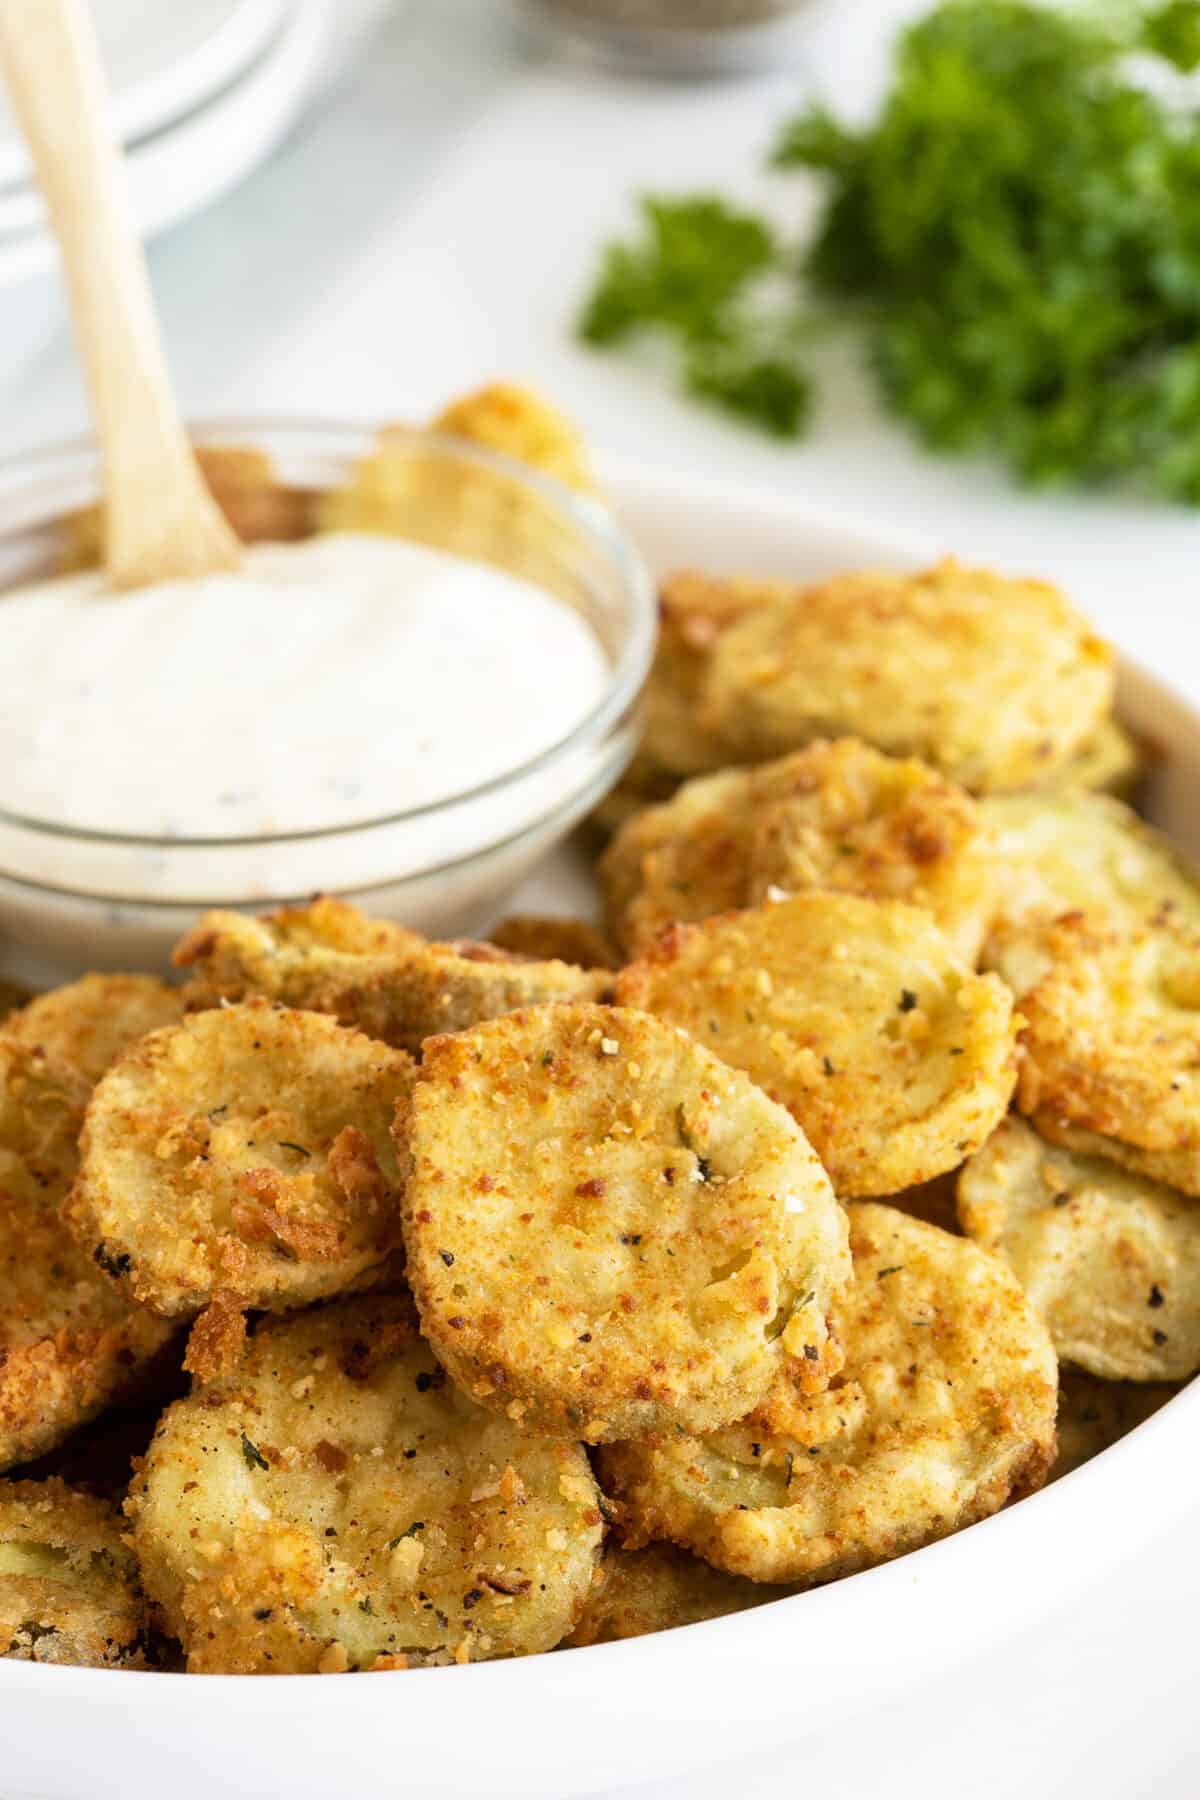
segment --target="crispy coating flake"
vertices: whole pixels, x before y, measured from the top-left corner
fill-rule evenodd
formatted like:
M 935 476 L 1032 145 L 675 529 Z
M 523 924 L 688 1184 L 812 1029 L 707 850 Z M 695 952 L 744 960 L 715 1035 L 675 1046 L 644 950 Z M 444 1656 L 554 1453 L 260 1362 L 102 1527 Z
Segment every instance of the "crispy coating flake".
M 534 961 L 470 940 L 436 944 L 389 922 L 370 919 L 345 902 L 325 897 L 302 909 L 289 909 L 257 919 L 224 911 L 205 913 L 174 951 L 175 964 L 195 971 L 184 992 L 190 1007 L 204 1007 L 258 995 L 295 1007 L 328 1014 L 386 1043 L 417 1051 L 427 1036 L 459 1030 L 523 1006 L 599 996 L 610 983 L 604 970 L 587 970 L 558 960 Z
M 797 1117 L 840 1194 L 852 1197 L 893 1194 L 953 1168 L 982 1143 L 1007 1108 L 1015 1078 L 1015 1033 L 1010 996 L 995 976 L 976 976 L 956 957 L 928 914 L 911 906 L 814 891 L 776 904 L 666 931 L 653 952 L 617 977 L 617 1000 L 677 1023 L 732 1065 L 742 1069 Z
M 971 963 L 976 960 L 994 908 L 995 872 L 989 833 L 971 796 L 921 763 L 890 758 L 856 739 L 817 742 L 792 755 L 752 769 L 729 770 L 689 782 L 668 803 L 643 811 L 619 833 L 598 867 L 614 937 L 633 956 L 650 947 L 664 926 L 750 906 L 790 892 L 825 889 L 906 902 L 929 909 L 958 953 Z
M 825 1582 L 897 1556 L 978 1520 L 1041 1483 L 1054 1457 L 1058 1375 L 1050 1338 L 1009 1271 L 975 1246 L 878 1203 L 850 1207 L 855 1277 L 838 1313 L 848 1359 L 838 1384 L 819 1397 L 792 1400 L 789 1418 L 746 1422 L 706 1438 L 607 1447 L 601 1454 L 601 1480 L 626 1506 L 636 1531 L 686 1545 L 719 1568 L 760 1581 Z
M 39 1456 L 132 1387 L 170 1335 L 170 1327 L 124 1298 L 70 1236 L 61 1209 L 76 1172 L 78 1136 L 89 1086 L 73 1067 L 56 1064 L 35 1048 L 0 1040 L 0 1469 Z
M 1200 1196 L 1200 935 L 1168 917 L 1127 929 L 1077 912 L 1005 942 L 998 965 L 1017 995 L 1023 1020 L 1018 1105 L 1047 1137 L 1084 1153 L 1101 1152 L 1136 1172 Z
M 497 948 L 533 961 L 558 961 L 588 969 L 613 969 L 619 966 L 619 959 L 613 947 L 596 927 L 582 920 L 568 917 L 520 914 L 504 918 L 490 932 L 488 941 Z
M 523 1436 L 508 1420 L 477 1407 L 453 1386 L 417 1332 L 407 1300 L 382 1296 L 342 1303 L 260 1326 L 232 1380 L 202 1387 L 165 1413 L 127 1506 L 147 1590 L 183 1643 L 192 1672 L 334 1672 L 506 1656 L 550 1649 L 572 1629 L 587 1595 L 603 1529 L 598 1492 L 584 1454 L 577 1444 Z
M 188 1316 L 226 1292 L 248 1305 L 278 1309 L 340 1293 L 377 1269 L 399 1245 L 399 1173 L 388 1130 L 397 1104 L 411 1083 L 410 1058 L 322 1016 L 254 1001 L 196 1014 L 148 1037 L 126 1052 L 99 1083 L 88 1106 L 81 1141 L 81 1168 L 67 1212 L 77 1239 L 142 1302 L 165 1316 Z
M 591 1442 L 710 1426 L 739 1417 L 763 1399 L 779 1371 L 797 1364 L 807 1386 L 822 1387 L 841 1364 L 841 1349 L 828 1331 L 827 1312 L 849 1274 L 843 1214 L 809 1145 L 784 1111 L 682 1033 L 635 1012 L 586 1006 L 534 1009 L 428 1045 L 401 1138 L 411 1160 L 404 1210 L 409 1276 L 427 1335 L 455 1379 L 478 1399 L 542 1430 L 567 1430 Z
M 148 975 L 93 974 L 34 998 L 4 1024 L 7 1039 L 40 1049 L 54 1060 L 72 1065 L 90 1082 L 95 1083 L 123 1050 L 153 1030 L 179 1021 L 184 1010 L 181 992 Z
M 917 756 L 975 792 L 1005 791 L 1045 782 L 1071 757 L 1110 710 L 1114 683 L 1113 655 L 1056 589 L 1043 583 L 1005 578 L 947 560 L 917 575 L 903 576 L 872 570 L 838 576 L 809 590 L 764 583 L 767 602 L 723 634 L 712 653 L 700 719 L 741 761 L 785 753 L 821 736 L 858 735 L 895 754 Z
M 147 1620 L 138 1585 L 135 1561 L 122 1540 L 122 1519 L 104 1501 L 71 1489 L 59 1480 L 0 1482 L 0 1656 L 35 1662 L 100 1667 L 141 1668 L 146 1666 Z
M 1012 933 L 1069 911 L 1082 910 L 1133 922 L 1166 915 L 1200 928 L 1200 884 L 1175 847 L 1122 802 L 1107 795 L 1080 792 L 996 795 L 981 802 L 981 811 L 996 835 L 997 867 L 996 931 L 987 961 L 1002 961 L 1005 941 Z
M 1109 1447 L 1145 1421 L 1180 1390 L 1173 1384 L 1142 1384 L 1106 1381 L 1073 1369 L 1061 1371 L 1058 1419 L 1058 1454 L 1048 1479 L 1053 1481 L 1069 1473 Z
M 1100 1157 L 1083 1157 L 1045 1143 L 1025 1122 L 1009 1117 L 965 1167 L 959 1178 L 958 1207 L 964 1232 L 1009 1265 L 1049 1329 L 1059 1358 L 1108 1380 L 1171 1381 L 1186 1379 L 1200 1367 L 1200 1206 L 1161 1185 L 1123 1171 Z
M 728 1615 L 786 1595 L 787 1588 L 774 1589 L 716 1569 L 671 1544 L 652 1544 L 636 1550 L 625 1550 L 609 1545 L 598 1568 L 581 1618 L 562 1648 L 581 1647 L 651 1634 Z

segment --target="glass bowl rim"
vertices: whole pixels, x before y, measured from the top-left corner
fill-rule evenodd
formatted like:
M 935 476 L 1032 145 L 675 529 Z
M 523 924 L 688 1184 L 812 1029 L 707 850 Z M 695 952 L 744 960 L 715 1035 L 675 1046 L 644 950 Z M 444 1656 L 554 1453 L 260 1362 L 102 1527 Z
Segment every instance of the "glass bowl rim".
M 192 851 L 260 848 L 334 840 L 394 828 L 423 817 L 443 815 L 523 782 L 587 743 L 601 740 L 632 706 L 649 671 L 657 635 L 657 592 L 651 574 L 635 544 L 602 500 L 577 491 L 506 454 L 442 431 L 388 424 L 388 442 L 458 457 L 511 479 L 534 494 L 570 523 L 615 571 L 630 603 L 630 623 L 613 663 L 603 695 L 567 733 L 533 757 L 485 781 L 418 806 L 310 830 L 208 836 L 179 834 L 169 836 L 97 830 L 23 814 L 0 805 L 0 826 L 61 841 L 115 845 L 132 850 L 186 854 Z M 232 447 L 257 446 L 253 433 L 286 440 L 290 436 L 340 440 L 337 453 L 348 456 L 378 442 L 381 427 L 367 422 L 251 416 L 245 418 L 187 419 L 187 431 L 198 447 L 221 447 L 223 434 Z M 98 445 L 90 433 L 0 455 L 0 497 L 49 477 L 58 466 L 84 459 L 99 466 Z

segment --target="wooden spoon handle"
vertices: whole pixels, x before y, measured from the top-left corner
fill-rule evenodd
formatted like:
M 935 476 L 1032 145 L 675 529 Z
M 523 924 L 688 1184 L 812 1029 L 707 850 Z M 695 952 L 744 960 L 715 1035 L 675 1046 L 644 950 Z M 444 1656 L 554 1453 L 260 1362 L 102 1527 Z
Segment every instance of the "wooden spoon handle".
M 175 402 L 140 243 L 134 230 L 122 168 L 107 125 L 105 84 L 92 20 L 79 0 L 0 0 L 0 59 L 18 118 L 24 131 L 62 255 L 79 349 L 85 366 L 104 471 L 106 567 L 114 586 L 124 588 L 233 568 L 241 546 L 203 484 Z

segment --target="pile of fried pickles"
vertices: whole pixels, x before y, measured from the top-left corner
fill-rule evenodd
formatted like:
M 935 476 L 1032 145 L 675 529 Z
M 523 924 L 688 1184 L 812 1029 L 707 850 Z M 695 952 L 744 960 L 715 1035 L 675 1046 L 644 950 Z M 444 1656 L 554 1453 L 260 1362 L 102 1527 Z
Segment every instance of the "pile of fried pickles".
M 1170 843 L 1132 810 L 1148 755 L 1113 717 L 1114 657 L 1055 588 L 945 562 L 914 576 L 856 570 L 809 587 L 688 572 L 667 580 L 637 759 L 589 827 L 604 921 L 513 917 L 484 942 L 434 942 L 331 896 L 271 915 L 203 914 L 174 951 L 179 979 L 98 973 L 9 1007 L 0 1033 L 0 1654 L 43 1662 L 242 1673 L 406 1670 L 610 1641 L 727 1614 L 872 1567 L 985 1517 L 1087 1459 L 1143 1420 L 1200 1366 L 1200 884 Z M 392 528 L 386 433 L 346 489 L 307 509 L 246 453 L 208 463 L 215 491 L 246 535 Z M 501 386 L 467 397 L 437 423 L 587 487 L 586 457 L 570 425 L 524 390 Z

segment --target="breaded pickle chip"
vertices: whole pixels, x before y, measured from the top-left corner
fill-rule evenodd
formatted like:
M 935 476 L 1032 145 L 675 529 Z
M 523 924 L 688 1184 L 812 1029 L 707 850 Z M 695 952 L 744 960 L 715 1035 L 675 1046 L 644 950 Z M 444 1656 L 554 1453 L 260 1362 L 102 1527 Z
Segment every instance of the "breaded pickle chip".
M 89 1089 L 86 1080 L 69 1066 L 56 1064 L 37 1050 L 0 1039 L 0 1469 L 40 1456 L 126 1391 L 170 1335 L 170 1326 L 129 1302 L 70 1236 L 61 1209 L 76 1173 L 78 1136 Z
M 474 942 L 434 943 L 389 922 L 370 919 L 345 902 L 323 897 L 304 909 L 289 909 L 257 919 L 226 911 L 206 913 L 175 949 L 174 962 L 195 972 L 185 991 L 189 1006 L 208 1006 L 258 995 L 295 1007 L 328 1014 L 386 1043 L 417 1051 L 427 1036 L 461 1029 L 520 1007 L 565 999 L 597 997 L 608 984 L 607 974 L 557 961 L 532 961 Z
M 783 759 L 750 769 L 730 770 L 687 783 L 671 801 L 642 812 L 618 833 L 598 869 L 608 902 L 610 930 L 627 951 L 636 955 L 651 945 L 664 925 L 754 905 L 776 894 L 820 888 L 918 904 L 931 912 L 956 950 L 970 963 L 976 960 L 994 908 L 995 871 L 989 834 L 970 795 L 921 763 L 890 758 L 855 739 L 816 743 Z
M 1070 758 L 1110 710 L 1114 684 L 1113 656 L 1056 589 L 1043 583 L 1005 578 L 947 560 L 919 574 L 903 576 L 875 570 L 841 575 L 811 589 L 796 588 L 732 626 L 717 642 L 708 673 L 700 721 L 744 761 L 779 755 L 822 736 L 857 735 L 894 754 L 917 756 L 976 793 L 1003 791 L 1046 782 Z
M 742 1069 L 797 1117 L 840 1194 L 852 1197 L 894 1194 L 953 1168 L 982 1143 L 1006 1110 L 1015 1079 L 1015 1032 L 1010 995 L 994 976 L 976 976 L 956 957 L 928 914 L 913 907 L 816 891 L 783 902 L 667 931 L 652 953 L 618 975 L 617 1000 L 677 1023 L 733 1066 Z
M 69 1222 L 79 1241 L 144 1304 L 169 1317 L 193 1314 L 222 1294 L 234 1294 L 245 1305 L 278 1309 L 338 1294 L 382 1264 L 399 1245 L 399 1172 L 388 1129 L 397 1104 L 412 1082 L 410 1058 L 318 1014 L 278 1008 L 260 1000 L 200 1013 L 142 1040 L 122 1056 L 94 1090 L 83 1125 L 80 1172 L 68 1208 Z
M 165 1413 L 127 1505 L 146 1588 L 198 1672 L 332 1672 L 506 1656 L 550 1649 L 571 1630 L 587 1595 L 603 1530 L 598 1492 L 583 1451 L 576 1444 L 524 1436 L 505 1418 L 477 1407 L 453 1386 L 417 1332 L 407 1300 L 382 1296 L 346 1302 L 259 1326 L 232 1380 L 201 1387 Z
M 1071 911 L 1084 910 L 1131 922 L 1167 915 L 1200 927 L 1200 884 L 1172 843 L 1120 801 L 1106 795 L 1081 792 L 1033 793 L 989 797 L 981 803 L 982 814 L 997 836 L 997 954 L 1001 954 L 1004 932 Z
M 521 914 L 510 916 L 499 922 L 489 933 L 489 942 L 497 948 L 537 961 L 558 961 L 589 969 L 619 967 L 619 960 L 612 946 L 596 927 L 582 920 L 559 916 Z
M 1149 757 L 1147 751 L 1115 718 L 1110 717 L 1103 720 L 1073 755 L 1054 775 L 1052 786 L 1057 789 L 1109 794 L 1129 801 L 1134 796 L 1145 773 Z
M 472 391 L 445 407 L 433 420 L 432 429 L 476 443 L 517 460 L 581 492 L 594 493 L 597 485 L 583 438 L 571 421 L 545 398 L 528 387 L 508 382 L 496 382 Z
M 1162 1185 L 1123 1171 L 1100 1157 L 1084 1157 L 1049 1145 L 1019 1119 L 1008 1118 L 964 1168 L 959 1178 L 958 1210 L 965 1233 L 1008 1264 L 1049 1329 L 1059 1358 L 1107 1380 L 1172 1381 L 1185 1379 L 1200 1368 L 1200 1207 Z
M 1061 1370 L 1058 1418 L 1058 1453 L 1048 1480 L 1056 1480 L 1101 1453 L 1147 1419 L 1180 1390 L 1175 1384 L 1118 1382 L 1106 1381 L 1073 1369 Z
M 181 992 L 148 975 L 92 974 L 34 998 L 4 1024 L 5 1035 L 9 1040 L 41 1049 L 54 1060 L 70 1064 L 90 1082 L 96 1083 L 121 1051 L 153 1030 L 177 1022 L 184 1010 Z
M 1034 934 L 1020 934 L 1004 943 L 998 966 L 1016 992 L 1024 1021 L 1018 1104 L 1047 1137 L 1084 1153 L 1099 1152 L 1131 1169 L 1194 1195 L 1200 1195 L 1200 935 L 1166 918 L 1126 929 L 1079 913 L 1065 915 Z
M 762 1582 L 822 1583 L 905 1553 L 986 1516 L 1041 1483 L 1054 1457 L 1058 1375 L 1049 1336 L 1008 1269 L 970 1243 L 876 1203 L 849 1207 L 855 1280 L 838 1310 L 848 1361 L 837 1385 L 810 1400 L 794 1396 L 788 1417 L 770 1429 L 757 1418 L 703 1438 L 610 1446 L 600 1454 L 601 1483 L 625 1504 L 635 1531 L 682 1544 L 724 1570 Z
M 740 1417 L 762 1400 L 778 1374 L 796 1364 L 809 1387 L 822 1387 L 841 1364 L 841 1349 L 828 1331 L 828 1309 L 849 1275 L 844 1216 L 809 1145 L 784 1111 L 679 1031 L 635 1012 L 587 1006 L 536 1008 L 427 1045 L 410 1111 L 398 1134 L 410 1157 L 404 1211 L 409 1274 L 425 1332 L 455 1379 L 477 1399 L 536 1429 L 568 1431 L 591 1442 L 713 1425 Z
M 701 703 L 715 649 L 722 636 L 741 620 L 764 609 L 774 597 L 770 584 L 736 580 L 714 580 L 694 571 L 682 571 L 665 580 L 659 595 L 659 632 L 654 661 L 641 700 L 642 738 L 632 774 L 644 791 L 665 783 L 668 788 L 681 778 L 717 770 L 732 760 L 726 742 L 701 719 Z
M 782 1596 L 787 1593 L 725 1573 L 670 1544 L 654 1544 L 635 1550 L 623 1550 L 609 1545 L 596 1571 L 593 1586 L 577 1626 L 562 1647 L 581 1647 L 641 1636 L 728 1615 Z
M 138 1586 L 135 1560 L 122 1541 L 122 1518 L 104 1502 L 55 1480 L 0 1482 L 0 1656 L 35 1662 L 100 1667 L 141 1668 L 146 1666 L 147 1621 Z

